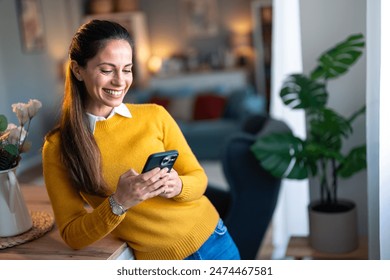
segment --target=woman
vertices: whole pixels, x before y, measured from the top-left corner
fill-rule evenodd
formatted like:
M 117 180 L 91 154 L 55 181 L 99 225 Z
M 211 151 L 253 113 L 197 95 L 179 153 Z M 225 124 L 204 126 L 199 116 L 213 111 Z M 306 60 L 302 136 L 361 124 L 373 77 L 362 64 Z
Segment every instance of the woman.
M 193 154 L 176 123 L 163 107 L 152 104 L 126 104 L 122 102 L 132 83 L 132 61 L 133 51 L 131 39 L 127 31 L 119 24 L 107 21 L 94 20 L 80 27 L 73 39 L 69 51 L 69 59 L 61 117 L 58 126 L 47 135 L 43 150 L 43 165 L 45 182 L 55 215 L 55 219 L 63 239 L 71 247 L 77 249 L 87 246 L 111 233 L 127 242 L 133 250 L 136 259 L 239 259 L 238 251 L 213 205 L 204 195 L 207 184 L 207 178 L 204 171 Z M 172 171 L 156 168 L 150 171 L 140 174 L 149 154 L 175 149 L 180 153 Z M 94 210 L 88 211 L 84 208 L 86 202 Z

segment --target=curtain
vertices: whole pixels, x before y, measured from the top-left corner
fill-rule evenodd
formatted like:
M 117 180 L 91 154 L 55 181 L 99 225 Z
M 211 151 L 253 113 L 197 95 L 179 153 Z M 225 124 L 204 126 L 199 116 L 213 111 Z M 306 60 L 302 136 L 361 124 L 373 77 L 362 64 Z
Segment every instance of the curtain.
M 283 104 L 280 98 L 279 94 L 283 81 L 289 74 L 302 72 L 302 61 L 301 44 L 299 0 L 273 0 L 273 32 L 271 90 L 270 113 L 273 118 L 285 121 L 290 127 L 295 135 L 302 137 L 306 136 L 305 116 L 303 111 L 292 110 Z M 281 191 L 273 222 L 273 231 L 274 259 L 283 258 L 290 236 L 295 235 L 308 235 L 308 229 L 307 206 L 309 202 L 308 180 L 290 180 L 284 179 L 282 183 Z

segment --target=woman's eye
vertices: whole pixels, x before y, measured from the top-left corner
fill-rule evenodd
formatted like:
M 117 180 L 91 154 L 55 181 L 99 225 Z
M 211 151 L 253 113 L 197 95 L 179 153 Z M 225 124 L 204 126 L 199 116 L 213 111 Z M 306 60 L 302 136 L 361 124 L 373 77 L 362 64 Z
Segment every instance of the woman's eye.
M 109 74 L 112 73 L 112 70 L 106 70 L 102 69 L 101 72 L 105 74 Z
M 126 73 L 130 73 L 133 71 L 130 69 L 124 69 L 123 72 Z

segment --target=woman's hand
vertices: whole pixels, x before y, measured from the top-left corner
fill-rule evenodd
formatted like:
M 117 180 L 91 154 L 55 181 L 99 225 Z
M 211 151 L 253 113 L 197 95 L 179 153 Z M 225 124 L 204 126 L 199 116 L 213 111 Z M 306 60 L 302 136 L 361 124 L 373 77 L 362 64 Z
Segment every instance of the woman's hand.
M 166 183 L 165 184 L 164 190 L 160 195 L 161 197 L 170 198 L 174 197 L 181 193 L 182 189 L 182 182 L 177 172 L 172 168 L 170 172 L 168 173 L 167 174 L 168 179 Z
M 145 173 L 139 174 L 132 169 L 121 175 L 118 182 L 117 189 L 113 197 L 119 203 L 126 209 L 130 208 L 145 200 L 161 195 L 165 192 L 164 197 L 168 197 L 168 192 L 172 194 L 172 186 L 176 180 L 179 180 L 181 186 L 181 182 L 176 172 L 175 171 L 177 179 L 172 178 L 176 176 L 170 176 L 167 169 L 156 168 Z

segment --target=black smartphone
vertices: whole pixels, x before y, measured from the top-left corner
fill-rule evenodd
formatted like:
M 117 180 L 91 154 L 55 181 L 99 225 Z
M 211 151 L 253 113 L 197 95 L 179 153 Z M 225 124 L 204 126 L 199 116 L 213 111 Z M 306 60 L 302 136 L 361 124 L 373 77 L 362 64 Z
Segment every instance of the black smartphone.
M 160 167 L 161 169 L 166 167 L 170 171 L 172 168 L 178 156 L 179 155 L 177 150 L 170 150 L 168 151 L 155 153 L 150 155 L 147 160 L 142 171 L 142 173 L 149 171 L 157 167 Z

